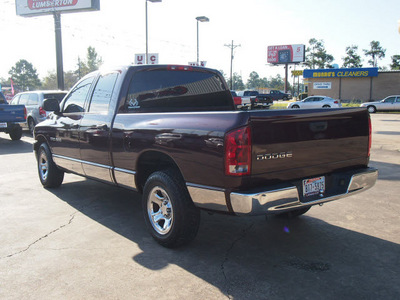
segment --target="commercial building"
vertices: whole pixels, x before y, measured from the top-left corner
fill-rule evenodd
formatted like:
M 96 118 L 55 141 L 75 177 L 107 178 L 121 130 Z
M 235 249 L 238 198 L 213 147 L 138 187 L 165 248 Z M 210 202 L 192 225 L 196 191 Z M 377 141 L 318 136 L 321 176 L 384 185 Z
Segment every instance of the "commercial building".
M 303 71 L 304 84 L 308 87 L 308 95 L 322 95 L 327 96 L 344 101 L 353 101 L 364 102 L 378 100 L 382 99 L 390 95 L 396 94 L 400 94 L 400 72 L 396 71 L 386 71 L 378 72 L 378 68 L 343 68 L 339 69 L 307 69 Z

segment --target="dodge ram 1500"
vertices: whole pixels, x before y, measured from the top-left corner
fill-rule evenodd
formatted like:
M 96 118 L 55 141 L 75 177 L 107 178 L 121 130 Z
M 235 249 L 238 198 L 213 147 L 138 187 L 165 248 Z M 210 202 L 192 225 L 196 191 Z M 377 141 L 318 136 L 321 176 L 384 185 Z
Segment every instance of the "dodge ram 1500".
M 362 108 L 338 109 L 237 111 L 229 89 L 219 71 L 199 67 L 154 65 L 149 66 L 130 66 L 91 73 L 78 82 L 60 104 L 51 99 L 45 101 L 44 108 L 54 112 L 50 118 L 35 127 L 35 150 L 40 181 L 45 188 L 61 186 L 65 172 L 78 174 L 96 180 L 141 192 L 146 225 L 154 239 L 164 247 L 176 247 L 190 242 L 197 235 L 200 219 L 199 209 L 235 215 L 252 215 L 275 214 L 297 216 L 305 213 L 311 206 L 339 199 L 365 190 L 375 185 L 378 170 L 368 167 L 371 141 L 371 127 L 368 111 Z

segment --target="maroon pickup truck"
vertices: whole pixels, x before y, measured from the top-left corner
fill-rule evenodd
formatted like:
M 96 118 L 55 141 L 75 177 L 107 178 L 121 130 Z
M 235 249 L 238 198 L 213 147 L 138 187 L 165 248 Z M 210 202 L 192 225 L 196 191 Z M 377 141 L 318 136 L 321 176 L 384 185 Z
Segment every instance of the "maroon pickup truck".
M 142 201 L 146 223 L 153 238 L 164 247 L 176 247 L 190 242 L 197 235 L 200 219 L 200 209 L 235 215 L 251 215 L 274 214 L 293 216 L 304 214 L 311 206 L 334 200 L 363 191 L 374 185 L 377 178 L 377 170 L 368 167 L 371 142 L 371 127 L 368 111 L 362 108 L 340 109 L 236 111 L 231 94 L 219 71 L 199 67 L 154 65 L 150 66 L 130 66 L 89 74 L 74 86 L 61 104 L 51 99 L 45 101 L 44 108 L 54 112 L 50 118 L 35 127 L 35 150 L 40 181 L 47 188 L 56 187 L 62 184 L 65 172 L 77 174 L 103 182 L 134 190 L 143 194 Z

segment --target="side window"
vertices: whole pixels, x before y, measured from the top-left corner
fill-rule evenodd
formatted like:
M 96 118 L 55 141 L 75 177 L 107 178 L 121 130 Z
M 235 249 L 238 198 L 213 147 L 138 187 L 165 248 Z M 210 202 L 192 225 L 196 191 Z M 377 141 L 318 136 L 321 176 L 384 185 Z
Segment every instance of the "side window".
M 64 103 L 63 110 L 64 113 L 73 113 L 84 112 L 84 104 L 86 99 L 92 83 L 94 79 L 94 77 L 90 77 L 83 80 L 79 83 L 74 88 L 71 92 L 66 99 Z
M 35 93 L 33 93 L 29 95 L 29 99 L 28 100 L 27 105 L 38 105 L 38 100 L 39 98 L 37 94 Z
M 20 97 L 20 95 L 18 95 L 14 97 L 11 102 L 12 105 L 18 105 L 19 103 L 18 104 Z
M 29 98 L 29 94 L 22 94 L 20 98 L 19 104 L 22 105 L 27 105 Z
M 388 103 L 393 103 L 395 99 L 395 97 L 390 97 L 388 98 L 383 102 Z
M 90 112 L 103 112 L 108 111 L 108 109 L 113 91 L 118 75 L 118 73 L 112 73 L 106 74 L 101 76 L 98 81 L 94 90 L 91 101 L 90 106 L 88 110 Z
M 310 97 L 312 98 L 308 98 L 304 101 L 307 102 L 313 102 L 314 101 L 314 97 Z

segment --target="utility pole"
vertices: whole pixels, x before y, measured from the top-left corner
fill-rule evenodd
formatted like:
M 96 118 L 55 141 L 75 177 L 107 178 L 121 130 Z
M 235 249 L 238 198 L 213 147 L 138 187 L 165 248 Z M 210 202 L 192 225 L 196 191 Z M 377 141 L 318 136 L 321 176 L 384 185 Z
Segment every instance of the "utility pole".
M 233 57 L 234 59 L 233 50 L 236 48 L 241 46 L 240 44 L 236 45 L 234 45 L 234 42 L 233 39 L 231 44 L 226 44 L 223 46 L 229 47 L 231 50 L 231 59 L 230 76 L 230 89 L 233 90 L 233 72 L 232 74 L 233 66 Z

